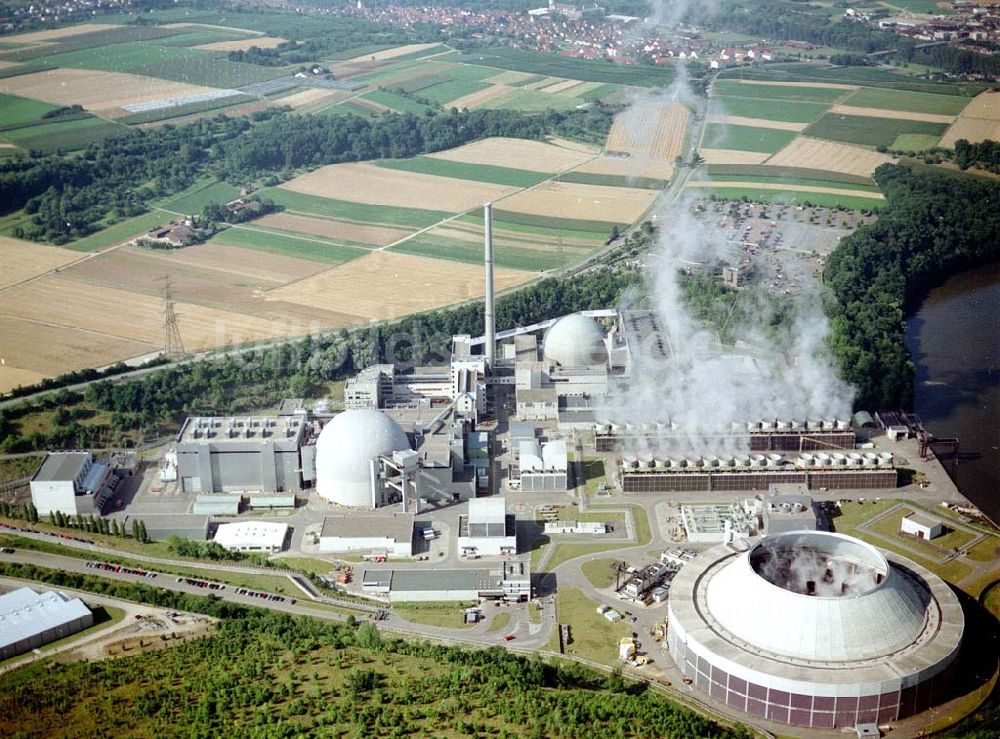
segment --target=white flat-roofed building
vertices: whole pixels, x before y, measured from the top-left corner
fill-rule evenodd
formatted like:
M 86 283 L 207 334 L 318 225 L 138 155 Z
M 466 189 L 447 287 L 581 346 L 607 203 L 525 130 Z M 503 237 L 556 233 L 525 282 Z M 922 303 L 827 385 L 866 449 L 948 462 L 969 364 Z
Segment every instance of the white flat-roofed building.
M 41 516 L 48 515 L 56 511 L 69 515 L 86 515 L 99 512 L 98 498 L 103 490 L 107 487 L 112 474 L 109 464 L 96 462 L 90 451 L 50 452 L 30 482 L 32 501 Z
M 368 569 L 362 573 L 362 587 L 366 593 L 386 597 L 392 602 L 447 601 L 473 601 L 481 599 L 499 599 L 515 602 L 530 600 L 531 596 L 530 568 L 527 562 L 516 560 L 507 560 L 495 567 L 479 569 Z
M 930 540 L 939 536 L 943 533 L 943 523 L 941 519 L 919 511 L 914 511 L 902 517 L 900 529 L 902 533 L 909 534 L 925 540 Z
M 213 541 L 230 551 L 253 552 L 266 552 L 273 553 L 283 550 L 289 529 L 288 524 L 263 521 L 240 521 L 242 522 L 225 523 L 218 526 Z
M 331 516 L 324 518 L 319 540 L 319 551 L 326 553 L 365 552 L 385 553 L 389 557 L 411 557 L 413 553 L 414 514 L 394 514 L 392 515 L 357 515 Z
M 93 624 L 93 613 L 79 598 L 73 598 L 56 591 L 37 593 L 30 588 L 24 587 L 0 596 L 0 661 L 38 648 L 48 643 L 65 637 L 89 627 Z
M 506 512 L 506 501 L 504 497 L 473 499 L 469 501 L 469 514 L 459 517 L 459 534 L 457 544 L 459 554 L 465 556 L 495 556 L 516 554 L 517 549 L 515 516 Z

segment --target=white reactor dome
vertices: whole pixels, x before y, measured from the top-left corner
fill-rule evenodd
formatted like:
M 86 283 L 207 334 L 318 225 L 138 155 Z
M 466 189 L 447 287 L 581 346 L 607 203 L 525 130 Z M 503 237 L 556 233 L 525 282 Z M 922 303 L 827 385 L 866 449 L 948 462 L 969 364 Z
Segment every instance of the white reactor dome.
M 371 507 L 373 503 L 371 461 L 379 456 L 410 448 L 407 436 L 396 422 L 380 411 L 372 409 L 351 409 L 338 414 L 322 430 L 316 443 L 316 482 L 319 495 L 331 502 L 346 506 Z
M 607 348 L 604 342 L 604 333 L 597 321 L 581 314 L 577 313 L 565 316 L 557 320 L 547 331 L 543 340 L 543 353 L 544 359 L 564 367 L 583 368 L 604 367 L 608 360 Z
M 860 723 L 888 723 L 927 709 L 946 695 L 964 630 L 964 615 L 956 596 L 941 579 L 912 561 L 842 534 L 799 530 L 765 537 L 743 552 L 726 545 L 711 548 L 684 566 L 672 582 L 668 610 L 668 642 L 673 660 L 694 685 L 719 700 L 748 713 L 780 722 L 820 729 L 848 728 Z

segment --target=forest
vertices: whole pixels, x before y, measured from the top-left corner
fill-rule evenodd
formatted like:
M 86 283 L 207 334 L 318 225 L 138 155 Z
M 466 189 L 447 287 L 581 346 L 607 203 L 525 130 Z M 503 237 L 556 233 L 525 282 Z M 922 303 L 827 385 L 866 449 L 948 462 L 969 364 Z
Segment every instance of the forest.
M 240 118 L 218 116 L 181 126 L 169 125 L 91 144 L 78 158 L 59 155 L 5 158 L 0 163 L 0 215 L 23 207 L 31 219 L 12 230 L 14 237 L 63 244 L 84 236 L 112 222 L 144 213 L 150 200 L 177 193 L 207 173 L 240 185 L 253 185 L 260 176 L 288 179 L 296 168 L 382 158 L 401 158 L 446 149 L 488 136 L 538 139 L 548 133 L 572 136 L 581 131 L 603 135 L 610 129 L 613 111 L 600 105 L 591 110 L 529 114 L 501 110 L 447 111 L 419 117 L 409 114 L 390 114 L 371 120 L 355 116 L 286 116 L 284 109 L 270 109 Z
M 64 390 L 0 412 L 0 452 L 17 452 L 41 449 L 101 447 L 150 434 L 175 430 L 181 418 L 191 413 L 220 415 L 256 411 L 273 405 L 283 398 L 309 396 L 324 393 L 329 382 L 343 379 L 368 366 L 383 361 L 389 351 L 400 364 L 444 363 L 448 357 L 453 333 L 483 334 L 482 304 L 477 302 L 447 310 L 440 310 L 405 318 L 398 322 L 352 333 L 343 330 L 219 360 L 202 361 L 158 371 L 140 378 L 115 383 L 105 380 L 90 385 L 82 395 Z M 563 280 L 549 278 L 497 300 L 497 323 L 502 327 L 530 324 L 567 313 L 616 305 L 623 290 L 640 282 L 638 271 L 601 268 Z M 21 422 L 31 415 L 53 411 L 50 430 L 21 433 Z M 98 411 L 108 413 L 108 423 L 86 423 Z
M 972 166 L 978 167 L 994 173 L 1000 172 L 1000 142 L 987 140 L 973 144 L 963 138 L 955 142 L 954 151 L 954 160 L 959 168 L 965 170 Z
M 961 270 L 1000 259 L 1000 184 L 990 180 L 899 165 L 882 165 L 874 175 L 888 202 L 877 221 L 844 238 L 831 255 L 823 276 L 830 293 L 826 308 L 831 324 L 831 345 L 844 378 L 857 388 L 856 407 L 872 409 L 912 407 L 915 368 L 904 343 L 907 313 L 914 309 L 930 288 Z
M 331 623 L 312 618 L 275 613 L 210 598 L 23 565 L 0 563 L 0 573 L 220 618 L 214 634 L 161 651 L 110 660 L 64 664 L 57 671 L 45 660 L 0 677 L 0 736 L 39 736 L 55 725 L 68 736 L 145 735 L 163 737 L 211 737 L 224 733 L 245 737 L 283 737 L 315 735 L 400 737 L 416 735 L 612 737 L 719 737 L 750 737 L 748 730 L 721 726 L 615 673 L 606 675 L 573 663 L 551 663 L 494 648 L 474 650 L 392 638 L 379 632 L 371 622 Z

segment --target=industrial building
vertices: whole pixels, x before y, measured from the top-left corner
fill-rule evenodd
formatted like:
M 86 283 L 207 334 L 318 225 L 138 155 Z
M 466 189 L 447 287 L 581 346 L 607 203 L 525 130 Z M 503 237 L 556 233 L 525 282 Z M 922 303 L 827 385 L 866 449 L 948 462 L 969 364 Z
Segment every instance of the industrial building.
M 511 602 L 521 602 L 531 599 L 531 586 L 530 571 L 527 562 L 516 560 L 507 560 L 495 567 L 474 569 L 427 570 L 423 569 L 369 569 L 364 571 L 362 578 L 362 588 L 366 594 L 387 598 L 391 602 L 501 600 Z
M 728 504 L 712 504 L 686 505 L 680 506 L 681 519 L 688 541 L 694 543 L 720 543 L 735 536 L 749 537 L 757 532 L 756 516 L 739 504 L 734 503 Z
M 459 516 L 459 532 L 457 542 L 457 548 L 460 555 L 468 557 L 512 555 L 517 553 L 516 527 L 514 514 L 506 514 L 506 499 L 500 498 L 484 498 L 469 500 L 469 514 Z
M 764 534 L 768 535 L 792 531 L 811 530 L 817 530 L 818 520 L 811 495 L 781 495 L 777 494 L 766 496 L 762 503 L 762 521 Z
M 289 532 L 288 524 L 263 521 L 242 521 L 221 524 L 216 529 L 213 541 L 230 551 L 275 553 L 284 549 Z
M 413 556 L 414 518 L 412 512 L 388 516 L 381 516 L 353 514 L 346 516 L 332 516 L 324 518 L 318 541 L 319 552 L 336 553 L 356 552 L 382 555 L 388 557 L 409 557 Z
M 777 485 L 799 485 L 806 489 L 888 489 L 897 486 L 897 474 L 892 453 L 819 452 L 815 453 L 804 452 L 793 457 L 775 453 L 716 457 L 660 458 L 649 455 L 623 455 L 619 470 L 623 492 L 743 491 L 765 491 Z
M 50 452 L 30 481 L 32 502 L 40 515 L 48 515 L 57 511 L 73 516 L 100 514 L 105 504 L 110 497 L 118 480 L 109 464 L 96 461 L 92 453 L 84 451 Z
M 943 534 L 943 523 L 941 519 L 919 511 L 914 511 L 902 517 L 900 529 L 902 533 L 926 540 L 930 540 Z
M 209 515 L 183 514 L 141 514 L 126 516 L 122 523 L 125 530 L 130 532 L 134 520 L 141 520 L 146 528 L 147 536 L 154 541 L 162 541 L 171 536 L 176 536 L 197 541 L 204 541 L 208 538 L 209 522 Z
M 885 724 L 918 713 L 946 697 L 963 636 L 964 614 L 956 596 L 943 580 L 912 561 L 844 535 L 817 531 L 784 533 L 765 537 L 747 548 L 722 545 L 711 548 L 681 568 L 670 589 L 668 643 L 671 656 L 687 679 L 714 699 L 744 712 L 778 722 L 820 729 L 844 729 L 867 723 Z
M 191 417 L 186 419 L 177 436 L 175 448 L 178 475 L 182 491 L 195 493 L 300 491 L 311 482 L 313 465 L 310 456 L 313 447 L 307 443 L 311 430 L 304 413 L 272 417 Z
M 517 476 L 511 479 L 518 482 L 521 490 L 529 492 L 566 492 L 569 487 L 568 460 L 566 443 L 563 438 L 542 443 L 535 439 L 519 441 Z
M 93 625 L 93 613 L 79 598 L 72 598 L 55 590 L 38 593 L 28 587 L 23 587 L 0 596 L 0 661 L 38 648 L 53 641 L 69 636 Z

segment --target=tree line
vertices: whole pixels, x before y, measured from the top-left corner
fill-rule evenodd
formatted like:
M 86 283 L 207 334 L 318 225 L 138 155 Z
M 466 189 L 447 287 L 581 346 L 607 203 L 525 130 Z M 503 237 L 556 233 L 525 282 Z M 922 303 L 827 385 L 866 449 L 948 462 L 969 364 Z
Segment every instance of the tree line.
M 843 377 L 857 388 L 857 408 L 912 408 L 915 368 L 904 342 L 907 315 L 933 286 L 959 271 L 1000 259 L 1000 184 L 983 179 L 897 165 L 882 165 L 874 174 L 887 202 L 876 222 L 862 227 L 841 241 L 830 257 L 823 277 L 830 294 L 826 307 L 831 325 L 831 344 Z

